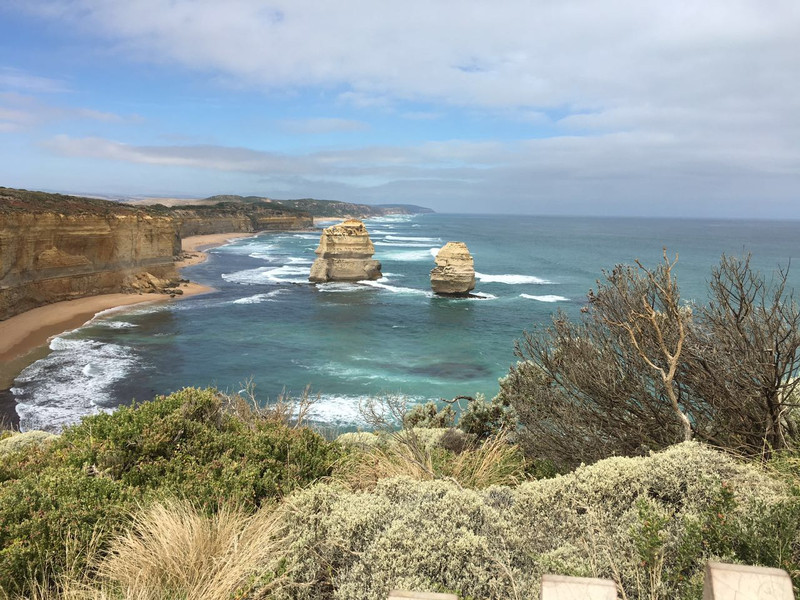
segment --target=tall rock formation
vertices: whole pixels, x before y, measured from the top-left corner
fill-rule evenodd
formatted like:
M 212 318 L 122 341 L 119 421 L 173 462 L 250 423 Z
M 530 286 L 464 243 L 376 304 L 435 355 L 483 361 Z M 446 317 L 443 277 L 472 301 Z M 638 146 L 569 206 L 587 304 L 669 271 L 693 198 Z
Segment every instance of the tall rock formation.
M 430 273 L 432 290 L 438 295 L 465 296 L 475 287 L 475 274 L 473 258 L 464 242 L 448 242 L 438 253 L 435 258 L 436 266 Z
M 364 224 L 360 220 L 350 219 L 339 224 L 324 229 L 321 236 L 320 243 L 315 252 L 318 256 L 311 268 L 309 280 L 313 282 L 344 281 L 375 280 L 381 277 L 381 263 L 371 258 L 374 253 L 374 247 Z

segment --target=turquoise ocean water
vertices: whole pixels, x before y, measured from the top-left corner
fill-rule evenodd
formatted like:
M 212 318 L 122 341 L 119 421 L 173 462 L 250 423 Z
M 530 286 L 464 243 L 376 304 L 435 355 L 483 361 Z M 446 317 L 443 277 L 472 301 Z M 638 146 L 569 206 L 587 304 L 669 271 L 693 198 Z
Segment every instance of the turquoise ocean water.
M 767 272 L 788 264 L 800 248 L 800 222 L 732 221 L 461 215 L 430 214 L 366 220 L 385 278 L 375 282 L 309 285 L 307 278 L 319 232 L 267 233 L 212 250 L 208 262 L 184 270 L 185 277 L 218 288 L 214 293 L 170 303 L 105 312 L 88 325 L 52 340 L 50 355 L 27 368 L 17 379 L 12 390 L 23 430 L 42 427 L 56 429 L 85 415 L 191 385 L 237 391 L 252 377 L 260 401 L 274 400 L 284 389 L 297 395 L 308 385 L 319 398 L 313 413 L 317 421 L 343 428 L 359 426 L 359 399 L 397 393 L 415 402 L 480 393 L 492 397 L 512 361 L 514 340 L 559 309 L 577 317 L 588 290 L 607 268 L 638 259 L 649 266 L 658 263 L 664 246 L 680 255 L 676 272 L 684 299 L 703 302 L 710 270 L 723 252 L 738 256 L 751 251 L 755 267 Z M 428 282 L 434 251 L 448 241 L 465 241 L 475 258 L 478 299 L 446 299 L 432 296 Z

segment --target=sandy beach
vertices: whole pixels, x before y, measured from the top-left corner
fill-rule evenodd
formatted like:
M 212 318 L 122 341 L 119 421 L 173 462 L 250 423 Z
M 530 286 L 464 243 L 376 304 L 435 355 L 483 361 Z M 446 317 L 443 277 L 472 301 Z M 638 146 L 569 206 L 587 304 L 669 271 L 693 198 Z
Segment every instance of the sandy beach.
M 208 255 L 202 251 L 225 244 L 236 239 L 253 237 L 257 234 L 251 233 L 223 233 L 221 234 L 213 234 L 192 236 L 182 239 L 182 245 L 183 257 L 175 263 L 179 269 L 188 266 L 201 263 L 206 260 Z
M 133 294 L 118 293 L 85 297 L 51 304 L 34 309 L 0 322 L 0 391 L 10 388 L 14 379 L 26 366 L 47 355 L 49 351 L 48 341 L 58 335 L 81 326 L 90 321 L 101 311 L 142 303 L 174 301 L 169 295 L 161 294 Z M 175 263 L 179 269 L 194 264 L 207 260 L 207 254 L 203 251 L 242 237 L 252 237 L 252 233 L 228 233 L 187 237 L 182 241 L 183 257 Z M 213 291 L 213 288 L 194 283 L 183 283 L 179 288 L 184 292 L 174 300 Z

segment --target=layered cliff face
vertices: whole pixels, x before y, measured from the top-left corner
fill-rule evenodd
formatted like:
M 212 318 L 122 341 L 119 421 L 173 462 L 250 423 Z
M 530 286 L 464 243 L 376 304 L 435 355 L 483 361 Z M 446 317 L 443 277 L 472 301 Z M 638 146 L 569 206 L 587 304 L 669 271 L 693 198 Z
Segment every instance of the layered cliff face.
M 239 204 L 189 208 L 175 208 L 169 212 L 177 220 L 181 238 L 198 235 L 239 232 L 244 233 L 271 230 L 291 230 L 304 229 L 313 227 L 313 218 L 306 213 L 278 209 L 264 205 Z
M 475 286 L 475 279 L 474 260 L 467 247 L 463 242 L 448 242 L 438 253 L 435 259 L 436 265 L 430 275 L 432 289 L 436 294 L 462 296 L 467 295 Z
M 0 188 L 0 320 L 45 304 L 79 297 L 125 290 L 145 273 L 164 279 L 177 278 L 173 259 L 181 250 L 175 222 L 169 217 L 151 215 L 113 203 L 101 204 L 96 201 L 83 204 L 72 199 L 63 205 L 70 210 L 70 215 L 55 211 L 45 202 L 29 201 L 24 203 L 15 197 L 4 196 Z
M 315 252 L 318 256 L 311 268 L 309 280 L 313 282 L 344 281 L 375 280 L 381 277 L 381 266 L 379 261 L 371 259 L 375 249 L 364 225 L 360 220 L 351 219 L 323 230 L 319 245 Z

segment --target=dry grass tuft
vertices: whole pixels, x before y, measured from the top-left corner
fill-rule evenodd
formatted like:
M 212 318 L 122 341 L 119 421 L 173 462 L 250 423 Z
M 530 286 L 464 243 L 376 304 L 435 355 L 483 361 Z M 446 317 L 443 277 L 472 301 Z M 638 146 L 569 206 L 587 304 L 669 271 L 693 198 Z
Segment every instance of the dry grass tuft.
M 336 477 L 346 483 L 352 489 L 372 489 L 382 479 L 404 476 L 420 481 L 443 479 L 453 480 L 464 488 L 482 489 L 494 485 L 516 485 L 524 479 L 524 459 L 518 447 L 510 443 L 507 434 L 502 434 L 456 454 L 439 447 L 426 445 L 413 430 L 407 429 L 392 435 L 390 443 L 354 453 L 338 471 Z
M 93 581 L 76 577 L 64 579 L 56 596 L 44 590 L 36 591 L 29 600 L 139 600 L 191 599 L 196 600 L 228 600 L 244 596 L 257 585 L 265 584 L 258 578 L 271 570 L 269 566 L 276 557 L 280 529 L 276 513 L 265 508 L 252 516 L 239 507 L 223 507 L 213 515 L 205 514 L 189 502 L 174 500 L 154 505 L 135 516 L 130 530 L 115 540 L 107 554 L 97 562 L 97 578 Z
M 126 599 L 154 600 L 169 597 L 190 598 L 198 600 L 228 600 L 239 591 L 253 583 L 252 579 L 273 556 L 275 549 L 275 536 L 278 526 L 273 514 L 265 509 L 252 516 L 238 508 L 222 507 L 215 515 L 207 516 L 186 502 L 175 501 L 164 504 L 156 504 L 137 518 L 131 530 L 115 542 L 99 570 L 102 578 L 115 583 L 121 588 Z

